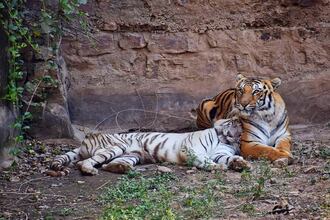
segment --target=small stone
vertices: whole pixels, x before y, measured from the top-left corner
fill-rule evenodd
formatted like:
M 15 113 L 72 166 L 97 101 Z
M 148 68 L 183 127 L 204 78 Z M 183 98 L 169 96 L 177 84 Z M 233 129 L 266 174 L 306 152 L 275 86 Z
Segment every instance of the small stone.
M 13 214 L 14 213 L 4 211 L 2 214 L 5 218 L 11 218 Z
M 122 39 L 119 40 L 119 46 L 123 49 L 141 48 L 145 47 L 146 46 L 146 42 L 143 36 L 144 35 L 134 33 L 130 33 L 122 36 Z
M 192 170 L 187 170 L 186 172 L 187 174 L 191 174 L 195 173 L 195 170 L 191 169 Z
M 271 178 L 270 181 L 271 184 L 276 184 L 277 182 L 275 178 Z
M 118 26 L 117 26 L 116 22 L 111 21 L 109 22 L 105 22 L 103 26 L 103 30 L 108 31 L 113 31 L 117 30 Z
M 50 207 L 46 205 L 43 205 L 39 206 L 39 209 L 49 209 Z
M 80 184 L 84 184 L 86 182 L 84 181 L 79 181 L 78 179 L 77 183 Z
M 318 171 L 318 167 L 316 166 L 313 166 L 309 167 L 303 170 L 305 171 L 302 172 L 307 173 L 316 173 Z
M 158 171 L 162 173 L 173 173 L 173 170 L 167 167 L 163 166 L 157 166 L 157 171 Z
M 17 176 L 14 176 L 10 177 L 9 181 L 12 182 L 19 182 L 20 180 L 21 179 Z
M 51 187 L 59 187 L 63 185 L 62 183 L 57 183 L 59 184 L 53 183 L 55 184 L 51 184 Z
M 300 192 L 298 191 L 293 191 L 289 192 L 290 195 L 295 196 L 299 196 L 300 194 Z

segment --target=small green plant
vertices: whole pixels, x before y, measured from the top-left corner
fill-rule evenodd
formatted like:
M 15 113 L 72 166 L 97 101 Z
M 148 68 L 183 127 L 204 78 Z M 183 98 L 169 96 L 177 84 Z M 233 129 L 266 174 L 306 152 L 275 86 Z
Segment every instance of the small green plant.
M 190 187 L 184 186 L 179 189 L 186 194 L 186 197 L 182 198 L 182 208 L 178 214 L 180 216 L 184 219 L 198 219 L 202 218 L 205 219 L 209 218 L 213 216 L 217 216 L 221 215 L 223 211 L 222 206 L 222 202 L 220 198 L 220 194 L 218 193 L 221 183 L 217 179 L 213 179 L 208 181 L 204 184 L 197 186 L 188 186 Z
M 195 162 L 197 158 L 196 154 L 192 151 L 188 149 L 186 150 L 187 156 L 187 166 L 189 167 L 193 167 L 195 166 Z
M 127 177 L 130 178 L 135 178 L 141 176 L 141 173 L 137 172 L 133 170 L 131 170 L 127 173 Z
M 289 167 L 284 167 L 283 170 L 284 168 L 285 175 L 286 177 L 291 178 L 297 175 L 296 174 L 293 170 L 289 169 Z
M 127 176 L 121 178 L 119 182 L 114 186 L 107 188 L 100 198 L 101 203 L 106 206 L 100 219 L 205 219 L 213 217 L 220 217 L 223 213 L 222 192 L 223 181 L 221 177 L 204 180 L 202 184 L 193 185 L 189 185 L 182 183 L 172 174 L 163 174 L 161 175 L 155 175 L 147 177 L 139 176 L 131 178 Z
M 253 216 L 255 216 L 256 210 L 253 204 L 249 203 L 247 203 L 242 205 L 241 205 L 239 209 L 243 212 L 247 214 L 252 217 Z
M 105 193 L 101 197 L 101 203 L 108 205 L 100 219 L 146 219 L 144 218 L 153 219 L 175 219 L 175 214 L 170 205 L 173 194 L 169 189 L 168 184 L 176 178 L 170 174 L 163 174 L 157 176 L 148 178 L 140 177 L 133 178 L 125 176 L 118 183 L 115 187 L 108 188 Z
M 69 208 L 65 207 L 61 209 L 60 212 L 60 216 L 67 216 L 71 215 L 74 211 L 74 209 L 73 208 Z
M 243 185 L 243 187 L 237 191 L 236 190 L 235 195 L 241 197 L 245 197 L 247 196 L 252 198 L 253 199 L 257 199 L 264 195 L 265 193 L 265 185 L 267 181 L 271 179 L 272 175 L 271 168 L 270 170 L 269 162 L 265 160 L 261 160 L 257 166 L 255 173 L 250 173 L 247 171 L 243 171 L 241 174 L 241 181 Z
M 53 215 L 48 213 L 48 214 L 45 215 L 44 219 L 47 220 L 54 220 L 55 218 Z
M 325 146 L 321 148 L 319 154 L 320 158 L 325 159 L 330 159 L 330 148 L 326 146 Z

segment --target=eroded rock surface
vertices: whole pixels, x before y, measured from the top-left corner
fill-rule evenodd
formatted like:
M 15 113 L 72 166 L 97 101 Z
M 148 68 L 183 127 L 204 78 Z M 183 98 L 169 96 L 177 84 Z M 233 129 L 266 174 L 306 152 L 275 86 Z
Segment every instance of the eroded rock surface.
M 234 86 L 234 78 L 238 72 L 242 74 L 274 77 L 279 76 L 283 81 L 280 91 L 287 104 L 292 124 L 323 123 L 330 120 L 330 83 L 329 60 L 330 54 L 329 1 L 269 1 L 265 2 L 247 1 L 137 1 L 127 0 L 125 1 L 91 1 L 85 8 L 91 16 L 93 23 L 98 29 L 91 39 L 75 39 L 68 37 L 63 40 L 62 49 L 71 80 L 68 91 L 70 115 L 75 124 L 93 127 L 101 123 L 101 128 L 126 128 L 177 129 L 194 123 L 188 113 L 204 98 L 212 96 L 225 89 Z M 174 114 L 180 118 L 167 117 Z

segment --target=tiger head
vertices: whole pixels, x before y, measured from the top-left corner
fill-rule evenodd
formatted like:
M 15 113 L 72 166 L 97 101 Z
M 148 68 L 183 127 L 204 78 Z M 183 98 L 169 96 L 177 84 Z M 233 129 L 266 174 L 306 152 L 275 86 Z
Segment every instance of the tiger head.
M 231 118 L 225 119 L 221 119 L 217 121 L 214 123 L 214 127 L 216 130 L 218 137 L 222 143 L 228 144 L 237 147 L 239 146 L 239 142 L 242 131 L 242 128 L 240 120 L 238 117 L 233 117 Z
M 236 79 L 235 107 L 238 109 L 241 116 L 249 116 L 254 113 L 260 111 L 266 111 L 272 108 L 273 99 L 272 94 L 279 86 L 281 82 L 280 78 L 266 79 L 262 79 L 255 77 L 246 77 L 241 74 L 239 74 Z

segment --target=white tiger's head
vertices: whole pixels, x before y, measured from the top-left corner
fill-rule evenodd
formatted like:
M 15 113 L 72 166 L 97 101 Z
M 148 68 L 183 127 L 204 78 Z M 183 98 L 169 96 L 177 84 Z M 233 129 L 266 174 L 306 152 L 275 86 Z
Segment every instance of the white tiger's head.
M 240 141 L 240 137 L 242 132 L 242 128 L 240 120 L 237 116 L 232 118 L 226 119 L 221 119 L 215 122 L 214 124 L 214 128 L 215 128 L 219 138 L 221 142 L 227 144 L 232 145 L 236 147 L 239 147 Z
M 249 116 L 257 111 L 266 111 L 273 107 L 271 105 L 273 102 L 272 93 L 280 86 L 281 82 L 280 78 L 266 79 L 261 79 L 257 77 L 246 77 L 241 74 L 239 74 L 236 79 L 235 107 L 239 110 L 241 116 Z

